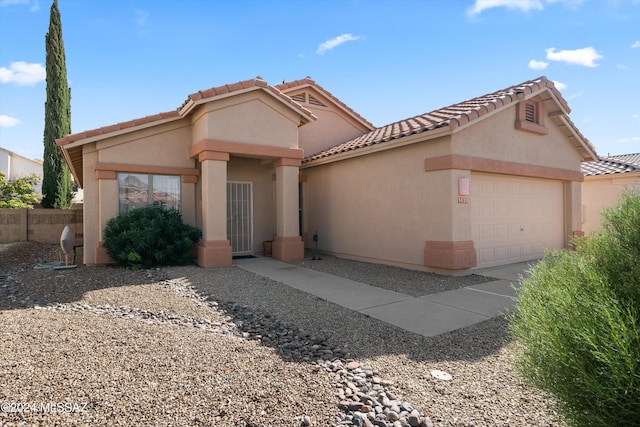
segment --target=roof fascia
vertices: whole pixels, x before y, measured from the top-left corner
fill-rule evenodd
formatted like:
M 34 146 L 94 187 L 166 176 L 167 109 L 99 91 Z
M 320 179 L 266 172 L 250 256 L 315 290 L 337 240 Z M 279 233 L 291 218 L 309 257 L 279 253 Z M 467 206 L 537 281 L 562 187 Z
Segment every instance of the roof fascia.
M 577 131 L 575 126 L 568 118 L 570 111 L 571 111 L 566 102 L 561 102 L 558 96 L 561 96 L 560 92 L 549 87 L 544 87 L 541 91 L 535 92 L 525 98 L 529 99 L 536 96 L 545 91 L 548 92 L 551 98 L 562 113 L 561 115 L 555 115 L 549 117 L 559 117 L 562 122 L 570 131 L 573 136 L 579 141 L 581 146 L 592 158 L 592 160 L 597 160 L 599 157 L 589 142 L 581 135 Z M 564 108 L 566 104 L 568 108 Z M 587 161 L 590 159 L 584 159 Z
M 605 174 L 606 173 L 595 175 L 585 175 L 585 180 L 589 180 L 622 179 L 631 179 L 636 178 L 640 179 L 640 171 L 634 171 L 632 172 L 620 172 Z
M 83 188 L 83 180 L 81 176 L 80 178 L 71 159 L 68 152 L 63 146 L 59 146 L 58 148 L 59 148 L 64 158 L 69 169 L 73 176 L 75 181 L 79 186 L 81 188 Z M 79 149 L 82 150 L 82 148 Z
M 167 118 L 134 126 L 116 130 L 108 133 L 94 135 L 71 143 L 60 146 L 61 148 L 66 149 L 78 147 L 89 143 L 96 142 L 106 139 L 111 138 L 157 126 L 182 119 L 179 115 L 175 117 Z
M 298 109 L 283 100 L 266 87 L 254 86 L 218 95 L 212 97 L 204 98 L 194 101 L 191 98 L 183 107 L 179 109 L 179 113 L 180 117 L 185 117 L 197 106 L 223 99 L 232 97 L 254 91 L 260 90 L 288 108 L 296 112 L 303 120 L 302 124 L 311 122 L 317 119 L 313 114 L 308 114 L 304 111 L 303 107 L 291 100 L 291 102 L 298 106 Z
M 592 158 L 590 159 L 586 158 L 582 161 L 588 161 L 592 160 L 594 161 L 599 159 L 598 155 L 592 147 L 590 143 L 584 139 L 584 137 L 577 132 L 573 123 L 569 121 L 567 115 L 562 115 L 558 117 L 562 122 L 569 130 L 574 138 L 578 141 L 583 150 Z

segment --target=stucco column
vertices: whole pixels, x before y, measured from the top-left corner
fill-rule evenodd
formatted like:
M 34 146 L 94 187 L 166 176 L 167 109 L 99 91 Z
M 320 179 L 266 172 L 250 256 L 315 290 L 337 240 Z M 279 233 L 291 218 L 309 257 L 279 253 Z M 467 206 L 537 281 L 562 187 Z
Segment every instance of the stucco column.
M 437 205 L 437 214 L 429 221 L 437 221 L 437 226 L 433 227 L 430 234 L 431 239 L 425 242 L 424 257 L 424 265 L 431 268 L 447 270 L 464 270 L 477 266 L 477 257 L 472 235 L 471 222 L 471 207 L 473 202 L 472 195 L 468 197 L 460 197 L 460 179 L 470 179 L 471 172 L 467 170 L 448 169 L 435 171 L 428 170 L 432 190 L 431 197 Z
M 295 159 L 283 158 L 273 162 L 276 169 L 276 236 L 273 242 L 273 257 L 286 262 L 290 262 L 299 261 L 304 259 L 304 244 L 299 234 L 299 225 L 298 221 L 299 209 L 298 189 L 299 177 L 299 167 L 302 161 Z
M 199 159 L 201 163 L 202 219 L 202 240 L 198 246 L 198 264 L 202 267 L 227 267 L 232 265 L 232 249 L 227 237 L 226 215 L 227 209 L 227 164 L 230 154 L 206 151 L 199 154 Z
M 565 235 L 570 237 L 583 235 L 584 233 L 582 227 L 582 182 L 574 181 L 565 181 L 564 185 L 565 199 L 565 222 L 566 226 Z M 569 242 L 565 242 L 566 246 Z

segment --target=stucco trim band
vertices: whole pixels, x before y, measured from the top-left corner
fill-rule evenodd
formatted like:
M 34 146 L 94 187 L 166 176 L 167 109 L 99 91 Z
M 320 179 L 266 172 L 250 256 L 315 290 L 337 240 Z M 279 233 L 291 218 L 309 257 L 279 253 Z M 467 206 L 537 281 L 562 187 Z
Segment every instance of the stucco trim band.
M 477 266 L 477 260 L 476 252 L 473 240 L 467 241 L 425 241 L 424 265 L 428 267 L 455 270 L 467 269 Z
M 177 175 L 182 177 L 182 182 L 196 182 L 200 173 L 198 169 L 168 167 L 145 165 L 124 164 L 112 163 L 96 163 L 94 168 L 97 179 L 115 180 L 117 172 L 138 173 L 144 174 L 167 175 Z
M 542 166 L 495 160 L 453 154 L 425 159 L 425 172 L 453 169 L 491 173 L 560 180 L 582 182 L 584 178 L 582 172 L 553 168 Z
M 203 151 L 198 154 L 198 161 L 202 163 L 203 162 L 207 160 L 225 161 L 229 161 L 230 157 L 229 153 L 223 152 L 207 151 Z
M 304 260 L 304 242 L 300 236 L 284 237 L 286 236 L 276 236 L 273 241 L 272 248 L 272 252 L 273 258 L 286 262 L 296 262 Z
M 302 160 L 303 156 L 303 149 L 271 146 L 257 144 L 234 142 L 209 139 L 204 139 L 190 147 L 189 156 L 192 158 L 199 155 L 203 152 L 209 151 L 233 154 L 241 156 L 251 156 L 261 158 L 280 158 L 297 159 Z
M 222 267 L 228 267 L 232 266 L 232 249 L 229 240 L 213 240 L 211 241 L 200 241 L 197 247 L 197 255 L 198 265 L 203 268 Z
M 299 167 L 301 166 L 301 162 L 303 162 L 299 159 L 285 158 L 281 158 L 274 161 L 274 167 L 288 166 Z

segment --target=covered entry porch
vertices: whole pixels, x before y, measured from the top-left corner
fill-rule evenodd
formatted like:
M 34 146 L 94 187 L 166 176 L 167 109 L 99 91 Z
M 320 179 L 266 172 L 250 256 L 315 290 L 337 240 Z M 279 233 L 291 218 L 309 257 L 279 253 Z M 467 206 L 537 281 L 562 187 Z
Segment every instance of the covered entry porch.
M 231 267 L 234 252 L 251 253 L 264 240 L 273 240 L 273 257 L 286 262 L 302 260 L 304 255 L 304 245 L 299 233 L 299 205 L 298 192 L 299 172 L 303 151 L 299 149 L 206 139 L 190 147 L 190 156 L 198 161 L 200 175 L 197 187 L 197 221 L 204 235 L 198 246 L 198 264 L 202 267 Z M 250 218 L 243 211 L 243 205 L 251 207 Z M 229 220 L 243 222 L 244 225 L 230 224 Z M 229 194 L 229 190 L 241 192 L 240 199 L 238 194 Z M 228 205 L 229 195 L 233 198 L 233 205 Z M 232 247 L 230 233 L 234 234 Z

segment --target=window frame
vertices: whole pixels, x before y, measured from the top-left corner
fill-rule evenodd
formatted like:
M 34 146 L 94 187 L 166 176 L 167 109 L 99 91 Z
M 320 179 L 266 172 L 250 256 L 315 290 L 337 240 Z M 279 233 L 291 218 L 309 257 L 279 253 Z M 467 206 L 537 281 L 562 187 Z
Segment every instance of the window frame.
M 171 208 L 175 208 L 182 213 L 183 190 L 182 185 L 182 180 L 180 175 L 131 172 L 116 172 L 116 182 L 117 190 L 116 194 L 118 207 L 118 214 L 125 214 L 136 208 L 151 206 L 154 202 L 159 201 L 154 199 L 154 177 L 163 177 L 174 178 L 178 180 L 178 187 L 177 185 L 178 193 L 176 206 L 167 206 Z M 121 177 L 125 178 L 132 175 L 135 176 L 146 176 L 147 178 L 146 186 L 147 196 L 147 201 L 145 206 L 137 206 L 123 210 L 122 209 L 124 204 L 121 200 Z

